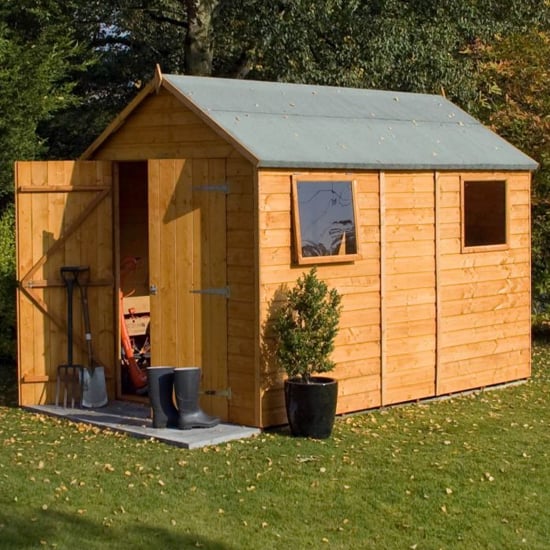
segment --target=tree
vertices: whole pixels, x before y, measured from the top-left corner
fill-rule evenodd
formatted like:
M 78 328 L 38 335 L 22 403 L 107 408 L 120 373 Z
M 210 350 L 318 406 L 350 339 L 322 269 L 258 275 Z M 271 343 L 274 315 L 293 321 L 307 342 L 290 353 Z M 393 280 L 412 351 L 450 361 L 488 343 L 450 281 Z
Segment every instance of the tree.
M 548 85 L 550 78 L 550 29 L 532 30 L 497 39 L 492 45 L 477 44 L 471 55 L 475 57 L 478 69 L 479 100 L 477 110 L 478 116 L 511 142 L 537 160 L 540 166 L 533 179 L 532 205 L 532 247 L 533 293 L 535 304 L 550 307 L 548 300 L 550 293 L 550 200 L 550 92 Z
M 70 107 L 41 128 L 50 138 L 50 156 L 57 158 L 77 157 L 86 148 L 108 123 L 131 99 L 152 76 L 156 63 L 160 64 L 164 72 L 174 72 L 206 76 L 212 74 L 212 62 L 214 54 L 214 20 L 220 0 L 119 0 L 113 3 L 76 1 L 73 11 L 75 20 L 75 36 L 98 61 L 88 67 L 87 71 L 80 76 L 75 92 L 82 100 L 78 105 Z
M 186 13 L 187 17 L 187 30 L 185 44 L 185 73 L 203 76 L 210 76 L 212 71 L 214 32 L 213 22 L 215 10 L 219 3 L 219 0 L 185 0 Z
M 15 329 L 15 256 L 13 194 L 13 163 L 15 159 L 38 158 L 47 152 L 46 140 L 38 131 L 40 124 L 49 119 L 58 111 L 78 101 L 72 93 L 75 84 L 67 76 L 71 69 L 83 66 L 80 62 L 75 63 L 81 52 L 68 33 L 59 29 L 50 19 L 55 12 L 40 11 L 35 2 L 20 1 L 16 3 L 9 0 L 3 3 L 0 9 L 0 248 L 0 334 L 0 357 L 13 357 L 15 353 L 14 337 Z
M 469 108 L 477 102 L 475 63 L 464 53 L 477 39 L 490 43 L 495 35 L 540 24 L 550 8 L 544 0 L 487 0 L 481 3 L 470 0 L 434 2 L 426 0 L 272 0 L 125 0 L 107 3 L 70 0 L 63 17 L 71 17 L 76 39 L 100 60 L 81 75 L 75 92 L 82 100 L 81 104 L 58 115 L 40 130 L 49 137 L 50 155 L 58 158 L 77 157 L 151 77 L 157 62 L 167 72 L 243 78 L 441 93 Z
M 74 84 L 65 78 L 68 68 L 77 49 L 66 35 L 59 37 L 57 30 L 50 27 L 45 27 L 28 41 L 22 38 L 17 29 L 9 28 L 5 21 L 0 20 L 0 111 L 2 115 L 0 119 L 0 199 L 3 205 L 11 201 L 13 187 L 12 170 L 13 160 L 19 158 L 38 158 L 45 150 L 44 138 L 36 132 L 40 123 L 52 117 L 55 112 L 74 103 L 77 99 L 71 94 Z
M 534 88 L 523 98 L 524 84 L 541 86 L 547 73 L 549 0 L 440 0 L 240 0 L 64 0 L 3 0 L 0 6 L 0 219 L 12 200 L 12 168 L 14 159 L 76 158 L 152 76 L 158 62 L 163 71 L 240 78 L 441 93 L 482 118 L 542 164 L 535 180 L 534 237 L 534 269 L 536 285 L 540 292 L 550 292 L 550 263 L 543 254 L 550 244 L 550 219 L 542 202 L 548 195 L 548 152 L 544 149 L 548 104 L 537 103 L 547 90 Z M 0 226 L 14 240 L 9 214 Z

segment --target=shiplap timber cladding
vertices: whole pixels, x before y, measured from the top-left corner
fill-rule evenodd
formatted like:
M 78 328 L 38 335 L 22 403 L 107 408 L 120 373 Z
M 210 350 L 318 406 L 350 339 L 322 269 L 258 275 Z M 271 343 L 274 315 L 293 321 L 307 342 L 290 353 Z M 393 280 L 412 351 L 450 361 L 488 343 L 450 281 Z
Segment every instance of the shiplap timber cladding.
M 507 174 L 489 173 L 476 173 L 468 174 L 452 173 L 438 174 L 437 178 L 440 200 L 441 235 L 440 246 L 439 358 L 437 384 L 437 393 L 442 394 L 459 391 L 470 387 L 489 386 L 501 381 L 524 378 L 530 375 L 530 240 L 529 236 L 530 218 L 530 174 L 512 172 Z M 508 187 L 508 219 L 509 245 L 507 249 L 481 252 L 461 253 L 460 216 L 461 180 L 465 178 L 476 181 L 491 180 L 506 180 Z
M 359 256 L 349 261 L 318 265 L 319 275 L 342 294 L 342 316 L 334 354 L 339 389 L 338 414 L 523 379 L 530 375 L 530 181 L 537 164 L 441 96 L 163 75 L 159 73 L 81 156 L 90 163 L 17 163 L 18 279 L 20 399 L 23 404 L 51 402 L 56 364 L 63 359 L 65 302 L 56 264 L 88 262 L 99 269 L 93 291 L 98 307 L 91 322 L 102 328 L 98 348 L 109 375 L 110 398 L 121 375 L 118 365 L 119 333 L 114 323 L 122 257 L 136 253 L 144 262 L 125 287 L 151 303 L 152 362 L 180 366 L 193 363 L 203 367 L 203 389 L 227 391 L 224 396 L 203 396 L 202 407 L 230 422 L 263 427 L 285 423 L 283 376 L 273 359 L 269 320 L 274 301 L 310 266 L 297 266 L 293 240 L 292 180 L 354 181 Z M 468 181 L 506 182 L 506 243 L 497 247 L 465 247 L 463 241 L 463 184 Z M 98 194 L 105 193 L 70 239 L 62 236 Z M 229 289 L 224 296 L 190 292 L 206 288 Z M 55 252 L 41 259 L 50 244 Z M 151 283 L 158 292 L 149 296 Z
M 406 401 L 435 395 L 436 314 L 434 177 L 432 173 L 415 173 L 385 173 L 382 178 L 384 198 L 381 208 L 384 276 L 381 297 L 383 312 L 382 324 L 383 328 L 382 343 L 384 358 L 382 376 L 382 403 L 387 404 Z
M 287 286 L 292 286 L 298 277 L 307 267 L 294 265 L 292 261 L 291 238 L 292 217 L 291 206 L 292 176 L 307 180 L 309 176 L 323 181 L 352 180 L 356 181 L 356 194 L 358 217 L 358 234 L 361 240 L 363 258 L 351 262 L 318 266 L 318 275 L 331 286 L 336 288 L 343 294 L 343 312 L 333 357 L 338 365 L 335 374 L 340 384 L 339 409 L 341 413 L 357 410 L 357 402 L 363 402 L 362 408 L 370 408 L 380 405 L 380 302 L 379 192 L 378 173 L 291 172 L 262 170 L 258 173 L 259 251 L 259 288 L 260 326 L 263 337 L 268 322 L 273 299 Z M 265 425 L 276 424 L 286 421 L 282 397 L 282 379 L 274 361 L 267 362 L 264 355 L 262 365 L 262 421 Z

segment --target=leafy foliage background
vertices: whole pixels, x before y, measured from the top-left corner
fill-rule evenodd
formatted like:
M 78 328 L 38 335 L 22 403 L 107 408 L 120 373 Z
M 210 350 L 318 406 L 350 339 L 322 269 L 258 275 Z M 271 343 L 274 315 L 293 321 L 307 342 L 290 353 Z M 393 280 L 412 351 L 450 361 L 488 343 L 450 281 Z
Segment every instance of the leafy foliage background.
M 13 162 L 17 159 L 76 158 L 152 76 L 156 62 L 167 73 L 209 74 L 226 77 L 442 93 L 490 126 L 540 163 L 533 184 L 533 289 L 536 303 L 543 307 L 550 292 L 550 217 L 548 207 L 550 147 L 549 126 L 550 0 L 444 0 L 436 3 L 431 0 L 196 0 L 114 0 L 110 3 L 99 0 L 4 0 L 0 6 L 0 304 L 0 353 L 13 357 L 14 294 Z

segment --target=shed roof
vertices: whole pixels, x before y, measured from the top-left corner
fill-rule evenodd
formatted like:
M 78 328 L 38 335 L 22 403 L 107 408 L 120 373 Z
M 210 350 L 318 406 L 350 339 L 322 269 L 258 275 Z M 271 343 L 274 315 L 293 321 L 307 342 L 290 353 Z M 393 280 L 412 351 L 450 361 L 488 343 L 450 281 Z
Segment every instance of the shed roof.
M 165 87 L 225 137 L 236 145 L 259 167 L 320 168 L 347 169 L 534 170 L 538 166 L 536 162 L 442 96 L 435 95 L 348 88 L 174 75 L 159 75 L 157 84 Z
M 164 79 L 250 152 L 262 167 L 362 168 L 411 169 L 467 169 L 534 170 L 537 163 L 445 98 L 435 95 L 305 85 L 171 75 L 164 75 Z

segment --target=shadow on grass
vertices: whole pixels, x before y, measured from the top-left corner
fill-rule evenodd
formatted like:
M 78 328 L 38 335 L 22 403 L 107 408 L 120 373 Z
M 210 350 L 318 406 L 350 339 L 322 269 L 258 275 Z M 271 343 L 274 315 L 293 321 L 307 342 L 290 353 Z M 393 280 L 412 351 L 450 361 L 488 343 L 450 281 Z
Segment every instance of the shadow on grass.
M 28 510 L 28 514 L 20 515 L 20 509 L 16 512 L 5 509 L 0 513 L 0 547 L 5 548 L 35 548 L 39 547 L 76 548 L 85 548 L 89 550 L 97 548 L 125 548 L 140 549 L 161 548 L 199 548 L 215 550 L 232 550 L 238 547 L 210 540 L 198 534 L 177 532 L 177 528 L 154 527 L 138 523 L 124 526 L 116 525 L 116 518 L 111 526 L 92 521 L 84 516 L 49 510 Z M 146 510 L 143 517 L 147 516 Z
M 10 407 L 17 406 L 18 402 L 17 393 L 17 368 L 15 363 L 1 359 L 0 357 L 0 406 L 8 406 Z

